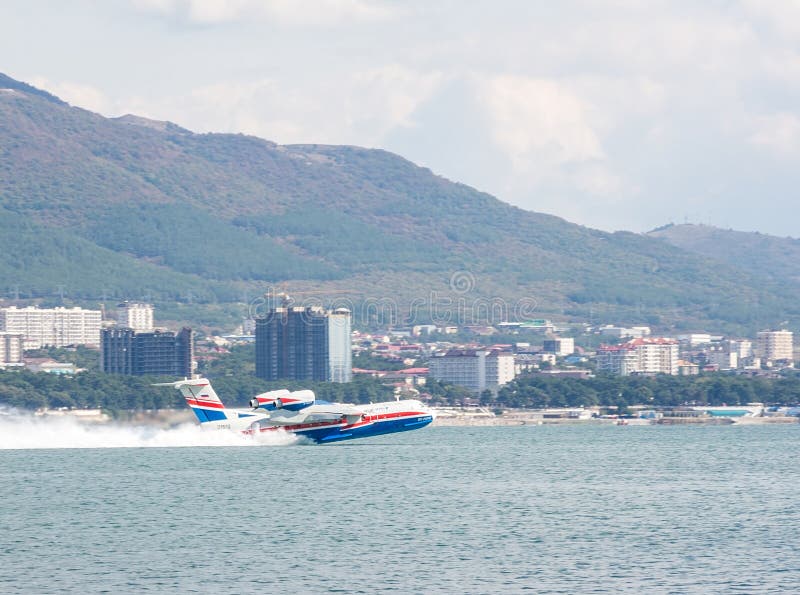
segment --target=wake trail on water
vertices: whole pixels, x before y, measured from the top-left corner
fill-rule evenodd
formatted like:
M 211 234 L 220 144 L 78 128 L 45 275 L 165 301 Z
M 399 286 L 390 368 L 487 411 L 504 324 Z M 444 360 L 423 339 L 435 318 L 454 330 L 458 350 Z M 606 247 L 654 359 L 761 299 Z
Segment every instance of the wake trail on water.
M 276 446 L 286 446 L 299 443 L 298 437 L 281 430 L 263 433 L 255 437 L 245 436 L 234 432 L 204 430 L 198 425 L 189 423 L 169 428 L 162 428 L 143 425 L 127 425 L 116 423 L 88 423 L 65 416 L 61 417 L 37 416 L 12 410 L 0 410 L 0 450 L 25 449 L 119 448 L 164 447 Z

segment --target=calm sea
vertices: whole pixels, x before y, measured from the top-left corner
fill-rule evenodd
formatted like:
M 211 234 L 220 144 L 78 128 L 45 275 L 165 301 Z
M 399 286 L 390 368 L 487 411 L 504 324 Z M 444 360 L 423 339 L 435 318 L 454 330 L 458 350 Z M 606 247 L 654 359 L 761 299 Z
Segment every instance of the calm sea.
M 505 428 L 427 428 L 419 431 L 326 446 L 209 444 L 193 428 L 164 431 L 110 428 L 91 433 L 62 422 L 38 422 L 22 431 L 0 423 L 0 584 L 1 593 L 306 593 L 329 592 L 377 593 L 800 593 L 800 425 L 727 427 L 546 426 Z

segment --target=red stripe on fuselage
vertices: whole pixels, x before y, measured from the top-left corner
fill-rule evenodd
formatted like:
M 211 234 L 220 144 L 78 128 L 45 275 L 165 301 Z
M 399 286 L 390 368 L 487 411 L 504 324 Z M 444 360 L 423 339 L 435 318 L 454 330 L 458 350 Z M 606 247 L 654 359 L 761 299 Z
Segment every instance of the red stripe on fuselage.
M 377 422 L 384 421 L 401 417 L 416 417 L 430 415 L 428 412 L 394 412 L 372 416 L 368 416 L 364 419 L 349 425 L 339 420 L 327 422 L 312 422 L 308 423 L 279 426 L 262 427 L 258 430 L 262 432 L 275 431 L 281 429 L 291 432 L 326 427 L 342 426 L 339 429 L 346 430 L 355 429 L 361 427 L 367 426 Z M 243 433 L 248 434 L 254 433 L 251 430 L 244 430 Z
M 288 399 L 279 397 L 277 398 L 268 398 L 270 399 L 265 398 L 257 399 L 260 404 L 265 403 L 271 403 L 279 399 L 284 405 L 302 402 L 298 399 Z
M 416 412 L 412 411 L 410 412 L 396 412 L 381 414 L 371 416 L 367 415 L 365 421 L 378 421 L 403 417 L 420 416 L 429 415 L 428 413 L 422 412 Z
M 289 431 L 333 426 L 342 425 L 343 422 L 339 421 L 335 421 L 331 422 L 313 422 L 302 424 L 279 426 L 263 427 L 259 429 L 262 431 L 272 431 L 282 429 Z
M 360 421 L 350 425 L 346 426 L 342 429 L 349 429 L 356 428 L 368 425 L 402 417 L 415 417 L 429 415 L 428 413 L 420 412 L 391 412 L 393 413 L 380 414 L 371 416 L 367 415 Z
M 210 408 L 219 409 L 223 409 L 225 408 L 223 404 L 218 402 L 208 401 L 201 401 L 194 399 L 187 398 L 186 401 L 188 405 L 193 406 Z

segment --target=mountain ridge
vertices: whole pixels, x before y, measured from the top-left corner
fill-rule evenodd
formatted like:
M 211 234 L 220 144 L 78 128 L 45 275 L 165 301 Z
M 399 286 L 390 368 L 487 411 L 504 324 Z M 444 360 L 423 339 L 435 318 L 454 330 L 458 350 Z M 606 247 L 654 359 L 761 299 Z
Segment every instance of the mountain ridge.
M 406 304 L 433 291 L 453 293 L 449 280 L 455 271 L 469 271 L 475 281 L 470 295 L 514 300 L 523 296 L 534 297 L 542 314 L 641 322 L 663 325 L 711 323 L 746 327 L 762 323 L 758 318 L 795 316 L 796 306 L 780 294 L 778 282 L 672 245 L 662 239 L 629 232 L 608 233 L 574 224 L 555 216 L 519 209 L 463 184 L 452 182 L 387 151 L 350 146 L 307 144 L 283 145 L 243 134 L 195 133 L 168 122 L 158 123 L 135 116 L 110 119 L 72 106 L 17 81 L 14 93 L 0 94 L 0 207 L 45 236 L 57 228 L 62 246 L 71 237 L 86 250 L 76 257 L 85 261 L 86 279 L 68 275 L 69 294 L 78 299 L 92 299 L 104 289 L 90 272 L 106 256 L 131 273 L 111 275 L 105 290 L 121 297 L 131 297 L 131 286 L 163 300 L 191 293 L 200 301 L 236 301 L 241 294 L 287 282 L 324 291 L 390 297 Z M 0 288 L 22 285 L 34 296 L 44 284 L 66 284 L 50 244 L 38 246 L 37 278 L 12 265 L 15 259 L 33 258 L 25 246 L 8 241 L 6 263 L 0 262 Z
M 800 286 L 800 239 L 789 237 L 781 237 L 759 232 L 747 232 L 720 228 L 703 224 L 669 224 L 648 232 L 649 236 L 662 239 L 679 248 L 702 255 L 713 253 L 715 259 L 737 267 L 766 280 Z

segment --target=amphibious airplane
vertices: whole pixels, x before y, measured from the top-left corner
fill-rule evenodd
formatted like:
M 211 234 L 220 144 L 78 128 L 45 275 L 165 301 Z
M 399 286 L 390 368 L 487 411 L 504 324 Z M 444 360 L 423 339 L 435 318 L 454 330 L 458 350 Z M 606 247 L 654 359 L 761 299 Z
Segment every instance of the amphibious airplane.
M 277 390 L 259 394 L 249 401 L 251 409 L 230 409 L 225 407 L 207 379 L 202 378 L 161 384 L 157 386 L 170 386 L 179 389 L 187 403 L 194 412 L 203 428 L 238 431 L 246 435 L 258 435 L 263 432 L 282 430 L 322 443 L 418 429 L 430 424 L 434 418 L 433 413 L 417 400 L 402 400 L 363 405 L 348 405 L 317 400 L 312 390 L 289 391 Z

